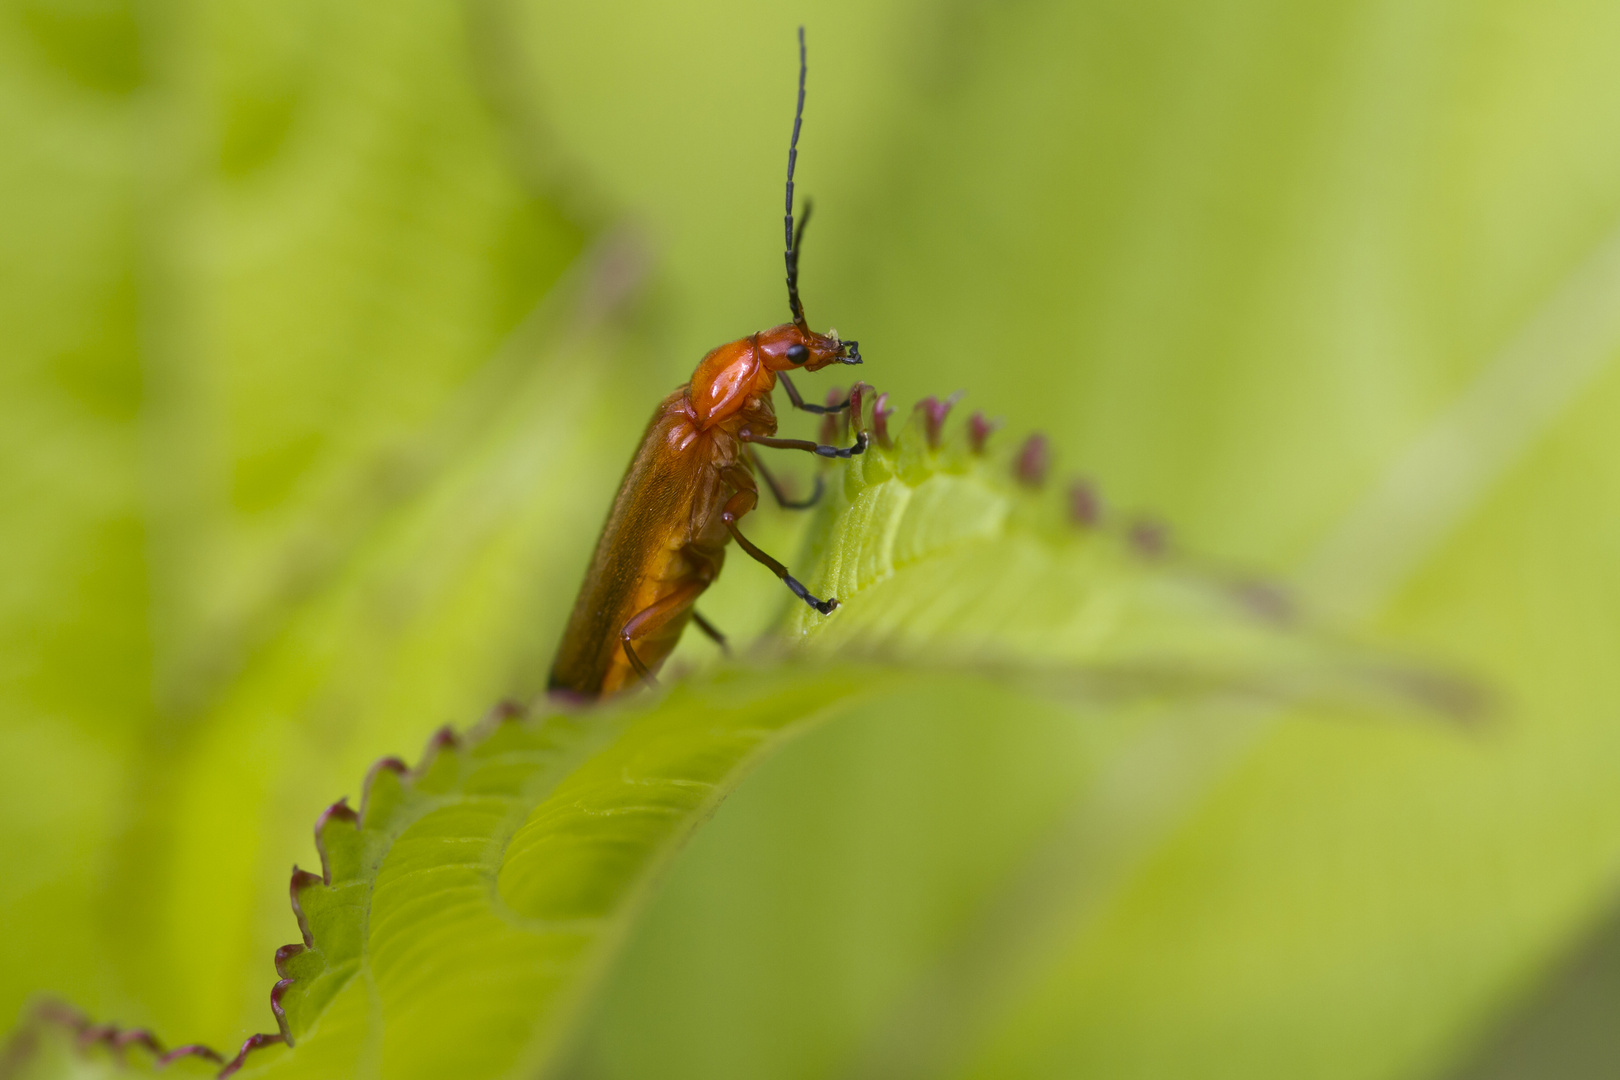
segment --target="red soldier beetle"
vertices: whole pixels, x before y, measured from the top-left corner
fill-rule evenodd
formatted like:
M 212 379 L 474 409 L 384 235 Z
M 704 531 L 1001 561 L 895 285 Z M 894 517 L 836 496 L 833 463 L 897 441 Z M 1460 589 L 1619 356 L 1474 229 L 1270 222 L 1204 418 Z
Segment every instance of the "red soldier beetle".
M 795 229 L 793 179 L 805 96 L 806 52 L 802 26 L 799 31 L 799 88 L 788 161 L 784 228 L 786 277 L 792 321 L 716 348 L 703 358 L 690 381 L 660 403 L 620 484 L 549 675 L 551 691 L 587 698 L 610 695 L 638 681 L 651 682 L 690 620 L 724 648 L 724 637 L 695 611 L 695 602 L 719 575 L 729 540 L 775 573 L 795 595 L 824 615 L 837 609 L 837 599 L 818 600 L 779 562 L 754 545 L 739 531 L 738 522 L 757 505 L 756 470 L 783 508 L 813 506 L 822 489 L 818 475 L 815 492 L 803 502 L 791 502 L 759 459 L 756 447 L 799 450 L 825 457 L 847 458 L 865 451 L 869 440 L 862 424 L 862 385 L 857 383 L 843 403 L 807 405 L 786 373 L 790 370 L 816 371 L 833 363 L 861 364 L 858 343 L 810 331 L 798 290 L 799 253 L 811 210 L 808 201 Z M 780 380 L 793 407 L 817 415 L 849 410 L 855 441 L 849 448 L 778 437 L 771 391 Z

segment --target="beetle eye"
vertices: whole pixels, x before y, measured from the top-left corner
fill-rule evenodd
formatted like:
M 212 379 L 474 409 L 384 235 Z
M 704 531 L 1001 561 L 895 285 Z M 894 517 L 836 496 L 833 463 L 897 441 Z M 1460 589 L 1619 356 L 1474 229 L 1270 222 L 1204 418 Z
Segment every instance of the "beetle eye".
M 792 363 L 796 365 L 805 363 L 809 357 L 809 349 L 803 344 L 793 344 L 786 351 L 786 358 Z

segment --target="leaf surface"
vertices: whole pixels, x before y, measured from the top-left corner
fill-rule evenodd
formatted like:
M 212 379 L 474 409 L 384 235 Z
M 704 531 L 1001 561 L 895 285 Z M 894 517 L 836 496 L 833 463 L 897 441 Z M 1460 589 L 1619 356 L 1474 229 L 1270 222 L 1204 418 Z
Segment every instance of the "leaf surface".
M 873 536 L 900 536 L 906 556 L 877 569 L 787 662 L 730 670 L 675 687 L 651 704 L 629 699 L 585 712 L 494 723 L 462 744 L 446 732 L 412 772 L 389 760 L 373 769 L 358 814 L 340 802 L 316 826 L 323 872 L 294 875 L 292 886 L 304 940 L 279 952 L 275 1008 L 292 1048 L 248 1056 L 243 1074 L 508 1076 L 557 1068 L 582 1005 L 633 924 L 654 879 L 745 773 L 781 741 L 864 699 L 904 694 L 904 688 L 973 683 L 973 665 L 956 675 L 896 660 L 894 606 L 936 604 L 942 566 L 950 577 L 950 602 L 996 618 L 910 619 L 909 647 L 921 641 L 963 657 L 997 656 L 977 677 L 1010 680 L 1054 668 L 1074 672 L 1085 715 L 1121 738 L 1164 718 L 1154 703 L 1242 706 L 1288 672 L 1308 638 L 1245 605 L 1219 581 L 1134 548 L 1129 536 L 1049 518 L 1060 506 L 1051 491 L 1019 490 L 1002 462 L 970 450 L 964 434 L 936 448 L 920 421 L 888 449 L 875 447 L 838 475 L 845 497 L 829 504 L 812 548 L 823 554 L 809 580 L 840 582 L 840 567 L 872 563 Z M 1029 651 L 1029 594 L 1008 588 L 1007 562 L 1038 558 L 1050 618 L 1042 651 Z M 1224 642 L 1226 664 L 1190 686 L 1167 679 L 1202 653 L 1205 634 Z M 1120 687 L 1098 676 L 1145 667 L 1168 678 Z M 1099 627 L 1073 614 L 1100 593 L 1112 618 Z M 1004 688 L 998 699 L 1017 711 L 1019 693 Z M 971 571 L 957 558 L 966 542 L 975 553 Z M 1115 626 L 1151 628 L 1131 636 Z

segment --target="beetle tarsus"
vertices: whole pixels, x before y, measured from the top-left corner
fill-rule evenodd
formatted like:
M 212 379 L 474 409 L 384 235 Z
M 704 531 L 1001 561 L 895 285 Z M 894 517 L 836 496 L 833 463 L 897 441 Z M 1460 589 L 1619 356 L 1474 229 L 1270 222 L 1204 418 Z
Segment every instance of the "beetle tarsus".
M 783 573 L 782 579 L 792 592 L 811 607 L 823 615 L 829 615 L 839 607 L 839 601 L 835 598 L 831 597 L 824 601 L 817 598 L 807 590 L 803 584 L 790 575 Z
M 855 443 L 849 447 L 845 448 L 823 445 L 815 445 L 813 452 L 819 456 L 831 458 L 849 458 L 862 453 L 868 448 L 868 438 L 864 432 L 857 436 Z

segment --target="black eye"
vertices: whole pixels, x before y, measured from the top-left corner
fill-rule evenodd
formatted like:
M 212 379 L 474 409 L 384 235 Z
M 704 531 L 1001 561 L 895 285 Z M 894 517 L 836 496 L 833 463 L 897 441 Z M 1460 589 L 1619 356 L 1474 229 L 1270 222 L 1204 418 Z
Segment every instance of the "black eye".
M 805 363 L 809 357 L 809 349 L 803 344 L 793 344 L 786 351 L 786 358 L 792 363 L 796 365 Z

